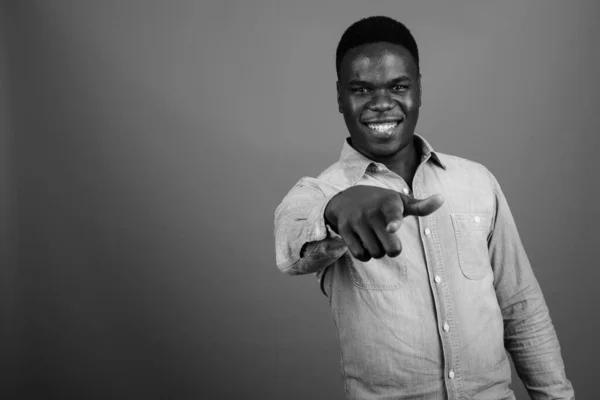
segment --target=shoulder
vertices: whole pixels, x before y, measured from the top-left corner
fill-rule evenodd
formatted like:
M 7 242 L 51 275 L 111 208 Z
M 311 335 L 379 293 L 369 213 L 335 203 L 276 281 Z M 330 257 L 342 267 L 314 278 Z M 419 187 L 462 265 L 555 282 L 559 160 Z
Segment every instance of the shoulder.
M 445 165 L 447 177 L 453 181 L 461 185 L 464 184 L 477 187 L 486 188 L 493 190 L 496 185 L 496 179 L 490 170 L 483 164 L 472 160 L 444 153 L 436 152 L 441 162 Z
M 339 161 L 337 161 L 329 166 L 315 177 L 305 176 L 299 179 L 294 186 L 292 190 L 296 192 L 300 191 L 317 192 L 327 195 L 338 192 L 340 187 L 348 186 L 348 180 L 344 171 L 344 169 Z
M 488 174 L 489 170 L 482 164 L 478 162 L 468 159 L 440 152 L 436 152 L 441 162 L 446 166 L 447 170 L 452 172 L 457 171 L 463 171 L 461 172 Z
M 343 184 L 347 179 L 345 174 L 344 169 L 340 161 L 337 161 L 329 166 L 318 175 L 315 179 L 325 184 L 331 184 L 336 185 Z
M 455 173 L 460 173 L 474 175 L 481 175 L 488 177 L 492 175 L 491 171 L 487 167 L 481 163 L 468 159 L 440 152 L 436 152 L 441 162 L 445 165 L 448 172 Z

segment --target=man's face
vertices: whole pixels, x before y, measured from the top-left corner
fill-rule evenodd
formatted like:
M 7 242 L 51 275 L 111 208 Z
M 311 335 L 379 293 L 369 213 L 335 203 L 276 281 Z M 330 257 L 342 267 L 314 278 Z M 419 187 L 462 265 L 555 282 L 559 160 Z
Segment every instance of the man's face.
M 340 66 L 339 80 L 337 84 L 339 111 L 343 114 L 354 147 L 370 158 L 378 161 L 392 158 L 413 141 L 414 130 L 418 120 L 421 92 L 419 71 L 413 57 L 407 49 L 402 46 L 384 42 L 361 45 L 352 49 L 345 54 Z

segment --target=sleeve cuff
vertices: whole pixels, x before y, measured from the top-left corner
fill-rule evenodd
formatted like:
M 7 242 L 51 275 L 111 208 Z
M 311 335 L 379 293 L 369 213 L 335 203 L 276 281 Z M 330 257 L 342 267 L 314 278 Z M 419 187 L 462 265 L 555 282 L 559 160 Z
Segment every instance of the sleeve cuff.
M 327 238 L 341 238 L 341 236 L 334 232 L 332 228 L 326 223 L 324 215 L 325 209 L 327 205 L 331 199 L 335 194 L 327 197 L 318 208 L 313 209 L 308 216 L 308 220 L 312 222 L 313 227 L 307 236 L 306 242 L 321 241 Z

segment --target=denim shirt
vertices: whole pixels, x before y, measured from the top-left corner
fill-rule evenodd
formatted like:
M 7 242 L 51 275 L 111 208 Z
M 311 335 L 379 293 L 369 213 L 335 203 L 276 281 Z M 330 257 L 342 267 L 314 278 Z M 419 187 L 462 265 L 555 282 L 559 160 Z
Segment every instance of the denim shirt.
M 494 176 L 481 164 L 434 151 L 424 138 L 415 134 L 415 144 L 422 157 L 414 177 L 412 191 L 400 176 L 357 152 L 346 139 L 339 161 L 329 167 L 316 178 L 304 177 L 292 188 L 275 211 L 276 264 L 287 275 L 315 274 L 329 301 L 341 351 L 341 367 L 347 399 L 513 399 L 510 365 L 507 353 L 512 357 L 518 373 L 532 399 L 574 399 L 574 390 L 566 376 L 558 340 L 543 296 L 524 250 L 507 202 Z M 406 216 L 398 232 L 403 248 L 401 255 L 362 262 L 353 257 L 340 237 L 327 227 L 324 220 L 324 209 L 332 196 L 354 185 L 370 185 L 404 192 L 421 199 L 440 192 L 446 200 L 440 209 L 426 217 Z

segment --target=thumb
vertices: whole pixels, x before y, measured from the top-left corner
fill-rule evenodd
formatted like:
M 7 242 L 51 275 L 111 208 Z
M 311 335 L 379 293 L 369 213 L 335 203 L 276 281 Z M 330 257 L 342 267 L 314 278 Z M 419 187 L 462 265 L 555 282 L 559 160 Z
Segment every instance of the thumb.
M 435 211 L 440 208 L 444 201 L 444 199 L 441 194 L 436 194 L 424 199 L 416 199 L 408 196 L 402 193 L 400 193 L 404 207 L 404 215 L 423 216 L 427 216 Z

